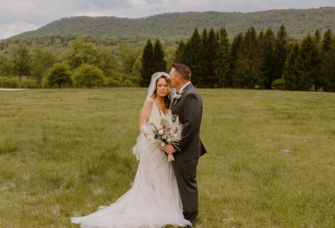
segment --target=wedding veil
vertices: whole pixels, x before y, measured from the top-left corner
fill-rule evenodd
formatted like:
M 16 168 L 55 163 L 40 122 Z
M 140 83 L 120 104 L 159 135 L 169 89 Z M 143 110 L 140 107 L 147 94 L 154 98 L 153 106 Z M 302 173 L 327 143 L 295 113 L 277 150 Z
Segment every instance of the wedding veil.
M 156 84 L 157 80 L 161 77 L 160 76 L 164 75 L 165 77 L 170 78 L 170 75 L 164 72 L 156 72 L 158 73 L 154 73 L 151 78 L 151 82 L 148 88 L 148 94 L 147 98 L 151 97 L 156 88 Z M 170 106 L 172 105 L 172 101 L 175 93 L 175 88 L 170 88 L 170 92 L 169 97 L 170 95 L 171 102 Z

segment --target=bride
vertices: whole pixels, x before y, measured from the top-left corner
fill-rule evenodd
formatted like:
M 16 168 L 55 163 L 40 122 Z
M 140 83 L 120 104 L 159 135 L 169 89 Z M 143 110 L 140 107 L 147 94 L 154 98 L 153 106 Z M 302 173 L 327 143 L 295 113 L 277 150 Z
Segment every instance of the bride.
M 172 165 L 167 159 L 167 157 L 160 146 L 148 140 L 142 132 L 137 139 L 137 143 L 133 149 L 133 152 L 140 161 L 133 186 L 130 190 L 118 199 L 115 203 L 108 206 L 100 206 L 98 211 L 83 217 L 75 217 L 71 218 L 71 223 L 81 224 L 81 227 L 89 228 L 159 228 L 168 225 L 179 226 L 184 227 L 192 224 L 188 220 L 184 219 L 179 200 L 179 193 Z M 150 115 L 159 115 L 160 111 L 166 112 L 170 106 L 173 96 L 168 73 L 158 72 L 153 75 L 151 81 L 148 91 L 148 95 L 142 110 L 140 120 L 140 126 L 149 119 Z

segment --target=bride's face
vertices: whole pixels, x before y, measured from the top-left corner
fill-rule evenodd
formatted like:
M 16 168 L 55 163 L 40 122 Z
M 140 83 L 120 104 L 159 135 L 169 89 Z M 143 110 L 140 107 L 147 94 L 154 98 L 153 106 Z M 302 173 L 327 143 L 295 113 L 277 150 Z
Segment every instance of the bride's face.
M 157 83 L 157 96 L 163 97 L 167 96 L 167 95 L 169 92 L 169 85 L 165 78 L 160 78 Z

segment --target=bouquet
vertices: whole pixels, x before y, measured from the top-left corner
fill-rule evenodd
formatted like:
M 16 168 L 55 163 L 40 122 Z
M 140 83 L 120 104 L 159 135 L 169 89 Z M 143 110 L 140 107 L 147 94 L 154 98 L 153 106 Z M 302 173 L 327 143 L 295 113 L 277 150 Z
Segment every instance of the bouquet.
M 172 114 L 171 110 L 169 110 L 166 115 L 162 111 L 160 115 L 150 116 L 148 122 L 144 122 L 141 128 L 142 132 L 146 135 L 148 140 L 159 143 L 163 147 L 168 144 L 171 144 L 177 147 L 175 144 L 181 140 L 182 125 L 179 122 L 179 117 Z M 168 161 L 170 162 L 175 160 L 172 154 L 168 156 Z

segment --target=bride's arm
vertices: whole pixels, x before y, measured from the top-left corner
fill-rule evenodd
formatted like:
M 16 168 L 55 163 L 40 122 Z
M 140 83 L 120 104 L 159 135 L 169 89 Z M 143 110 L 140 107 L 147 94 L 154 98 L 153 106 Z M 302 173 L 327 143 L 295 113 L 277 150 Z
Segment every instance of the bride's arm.
M 144 119 L 146 121 L 148 121 L 150 116 L 152 107 L 153 99 L 151 98 L 147 98 L 145 102 L 141 112 L 139 126 L 141 127 L 143 123 Z
M 148 121 L 151 114 L 151 111 L 153 103 L 153 99 L 151 98 L 147 98 L 142 109 L 140 118 L 140 122 L 139 124 L 141 129 L 142 124 L 143 126 L 143 120 Z M 157 145 L 160 149 L 164 150 L 164 149 L 161 145 Z M 145 133 L 143 133 L 145 137 L 147 137 Z

